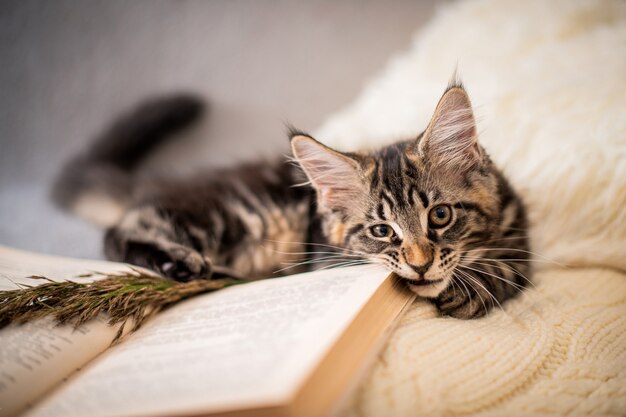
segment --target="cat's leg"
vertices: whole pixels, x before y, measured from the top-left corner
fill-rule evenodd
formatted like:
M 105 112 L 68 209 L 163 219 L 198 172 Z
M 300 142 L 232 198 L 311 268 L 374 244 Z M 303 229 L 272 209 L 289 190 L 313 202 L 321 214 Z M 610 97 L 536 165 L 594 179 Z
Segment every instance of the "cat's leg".
M 105 253 L 109 259 L 126 262 L 154 270 L 172 279 L 182 282 L 201 278 L 209 278 L 212 271 L 211 261 L 201 243 L 190 233 L 189 228 L 179 220 L 169 217 L 150 206 L 146 206 L 130 210 L 118 225 L 109 229 L 105 238 Z
M 298 268 L 290 266 L 304 260 L 315 229 L 311 223 L 313 194 L 311 189 L 292 186 L 303 182 L 298 171 L 289 164 L 280 163 L 275 165 L 244 166 L 232 171 L 221 172 L 210 177 L 188 180 L 162 187 L 159 194 L 136 198 L 146 203 L 135 206 L 126 213 L 120 223 L 108 231 L 105 244 L 107 257 L 152 268 L 176 280 L 189 280 L 219 274 L 254 278 L 274 276 L 281 271 L 296 272 Z
M 222 198 L 222 206 L 215 204 L 198 207 L 194 221 L 190 220 L 190 216 L 176 209 L 158 210 L 151 205 L 130 210 L 118 225 L 108 230 L 105 240 L 105 252 L 108 258 L 149 268 L 178 281 L 188 281 L 194 279 L 208 278 L 215 274 L 232 276 L 269 277 L 285 269 L 285 265 L 300 262 L 308 239 L 308 204 L 306 200 L 260 212 L 244 208 L 238 200 Z M 296 272 L 301 269 L 289 267 L 289 272 Z

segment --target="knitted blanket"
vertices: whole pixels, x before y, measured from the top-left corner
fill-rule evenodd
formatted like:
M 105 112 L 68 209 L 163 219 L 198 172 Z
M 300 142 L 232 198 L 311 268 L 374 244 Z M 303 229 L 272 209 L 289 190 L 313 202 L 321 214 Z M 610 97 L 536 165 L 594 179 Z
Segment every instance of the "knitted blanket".
M 352 399 L 347 416 L 487 416 L 626 415 L 626 83 L 626 1 L 480 0 L 447 4 L 417 37 L 411 50 L 395 58 L 353 104 L 333 117 L 315 133 L 320 140 L 343 150 L 374 146 L 415 135 L 424 129 L 438 99 L 456 66 L 472 99 L 478 118 L 481 143 L 523 196 L 528 206 L 535 266 L 534 285 L 521 296 L 483 319 L 468 322 L 438 317 L 430 304 L 418 300 L 400 323 L 370 373 Z

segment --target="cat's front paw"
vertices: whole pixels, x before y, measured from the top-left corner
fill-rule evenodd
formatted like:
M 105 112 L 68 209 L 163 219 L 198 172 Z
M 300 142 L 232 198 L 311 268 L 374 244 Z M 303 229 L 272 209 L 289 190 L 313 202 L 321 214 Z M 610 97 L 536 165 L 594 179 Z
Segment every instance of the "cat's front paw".
M 182 247 L 171 250 L 162 252 L 156 264 L 157 269 L 164 275 L 171 279 L 181 282 L 186 282 L 197 279 L 210 279 L 212 272 L 212 266 L 210 260 L 194 250 Z
M 135 231 L 130 232 L 119 227 L 115 227 L 108 230 L 105 239 L 105 252 L 108 258 L 112 260 L 121 261 L 151 269 L 175 281 L 185 282 L 197 279 L 209 279 L 213 272 L 211 260 L 205 257 L 193 248 L 176 242 L 161 238 L 148 239 Z
M 433 302 L 441 315 L 465 320 L 483 317 L 491 308 L 490 302 L 482 302 L 481 295 L 468 289 L 467 291 L 461 291 L 457 288 L 449 287 L 440 294 Z

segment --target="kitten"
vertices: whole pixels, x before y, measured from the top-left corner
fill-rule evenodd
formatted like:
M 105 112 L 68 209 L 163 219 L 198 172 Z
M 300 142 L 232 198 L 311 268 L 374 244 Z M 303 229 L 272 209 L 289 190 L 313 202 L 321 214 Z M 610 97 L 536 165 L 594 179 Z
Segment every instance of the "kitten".
M 254 277 L 273 276 L 277 270 L 292 272 L 323 261 L 348 264 L 366 261 L 382 264 L 405 280 L 410 289 L 433 302 L 442 314 L 463 319 L 481 317 L 494 307 L 517 294 L 529 281 L 529 243 L 526 236 L 527 222 L 523 203 L 477 141 L 476 127 L 469 98 L 461 84 L 455 81 L 445 91 L 426 130 L 418 136 L 371 152 L 341 153 L 294 129 L 290 132 L 293 161 L 251 164 L 201 175 L 187 180 L 140 180 L 131 174 L 144 155 L 161 141 L 194 121 L 202 112 L 202 103 L 193 97 L 179 96 L 148 102 L 116 123 L 87 153 L 74 159 L 60 176 L 53 195 L 60 205 L 108 225 L 105 240 L 106 257 L 147 267 L 179 281 L 210 277 L 218 272 Z M 284 265 L 295 262 L 297 268 L 284 270 Z

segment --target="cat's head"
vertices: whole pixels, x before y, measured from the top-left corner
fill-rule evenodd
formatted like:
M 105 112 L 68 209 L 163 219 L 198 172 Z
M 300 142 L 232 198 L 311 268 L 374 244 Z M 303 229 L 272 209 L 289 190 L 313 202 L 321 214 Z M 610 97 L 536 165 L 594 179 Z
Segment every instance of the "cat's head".
M 488 240 L 494 233 L 494 220 L 499 216 L 498 173 L 478 143 L 475 121 L 468 95 L 459 83 L 447 88 L 440 100 L 426 130 L 416 138 L 396 143 L 369 153 L 341 153 L 323 145 L 308 135 L 294 133 L 291 142 L 293 154 L 303 169 L 317 193 L 318 210 L 323 219 L 323 231 L 331 244 L 346 248 L 348 253 L 360 254 L 373 261 L 383 264 L 403 278 L 407 279 L 412 290 L 425 297 L 436 297 L 449 285 L 458 263 L 463 261 L 463 251 L 478 240 Z

